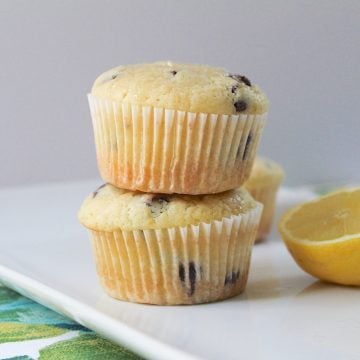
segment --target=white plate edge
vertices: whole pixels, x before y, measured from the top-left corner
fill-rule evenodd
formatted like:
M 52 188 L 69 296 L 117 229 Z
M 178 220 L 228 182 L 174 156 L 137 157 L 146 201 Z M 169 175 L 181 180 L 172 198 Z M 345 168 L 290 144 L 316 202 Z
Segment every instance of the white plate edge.
M 70 318 L 106 338 L 114 342 L 131 350 L 147 359 L 162 360 L 199 360 L 199 358 L 179 350 L 147 335 L 107 316 L 100 312 L 44 284 L 0 264 L 0 279 L 6 286 L 35 301 L 65 316 Z M 52 303 L 56 308 L 48 304 Z

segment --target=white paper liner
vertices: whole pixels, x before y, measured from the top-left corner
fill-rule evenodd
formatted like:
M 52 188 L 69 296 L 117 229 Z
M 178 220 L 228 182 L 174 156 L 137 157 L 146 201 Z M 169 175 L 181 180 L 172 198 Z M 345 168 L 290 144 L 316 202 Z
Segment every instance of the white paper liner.
M 233 296 L 242 292 L 246 284 L 250 262 L 251 252 L 260 219 L 262 208 L 261 203 L 246 214 L 228 217 L 219 221 L 166 229 L 104 232 L 100 231 L 89 230 L 99 278 L 102 285 L 110 296 L 126 301 L 164 305 L 201 303 L 215 301 Z
M 117 187 L 148 192 L 194 194 L 215 193 L 238 187 L 243 184 L 250 174 L 260 136 L 265 123 L 266 115 L 223 115 L 187 112 L 129 104 L 101 99 L 89 94 L 88 97 L 94 130 L 99 170 L 103 179 Z
M 249 188 L 246 188 L 254 199 L 264 205 L 261 218 L 256 237 L 256 242 L 265 240 L 271 230 L 275 209 L 277 192 L 280 185 L 280 183 L 275 183 L 265 186 L 261 186 Z

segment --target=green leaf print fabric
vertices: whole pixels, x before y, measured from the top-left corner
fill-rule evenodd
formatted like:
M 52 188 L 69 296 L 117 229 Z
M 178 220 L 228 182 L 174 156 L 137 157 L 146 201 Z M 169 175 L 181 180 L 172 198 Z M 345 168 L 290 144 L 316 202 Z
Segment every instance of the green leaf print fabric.
M 44 360 L 52 359 L 61 360 L 83 359 L 136 360 L 141 358 L 126 349 L 117 345 L 98 336 L 94 332 L 59 314 L 35 302 L 0 284 L 0 360 L 33 360 L 37 359 Z

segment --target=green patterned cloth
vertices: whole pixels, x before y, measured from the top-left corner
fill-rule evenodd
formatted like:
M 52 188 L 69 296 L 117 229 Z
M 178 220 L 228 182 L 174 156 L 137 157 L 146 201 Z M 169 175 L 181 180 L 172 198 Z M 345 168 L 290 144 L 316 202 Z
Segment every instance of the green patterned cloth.
M 52 359 L 61 360 L 103 359 L 108 360 L 118 359 L 125 360 L 141 359 L 126 349 L 100 337 L 88 329 L 57 313 L 5 287 L 0 284 L 0 359 L 25 360 L 39 359 L 44 360 Z

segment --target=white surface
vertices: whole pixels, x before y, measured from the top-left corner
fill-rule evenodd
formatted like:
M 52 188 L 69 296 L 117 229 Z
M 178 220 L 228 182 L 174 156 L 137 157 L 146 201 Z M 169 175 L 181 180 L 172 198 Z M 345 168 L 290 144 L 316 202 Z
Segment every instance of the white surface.
M 273 235 L 269 242 L 255 245 L 247 290 L 242 295 L 219 303 L 191 306 L 160 307 L 127 303 L 114 300 L 103 293 L 97 281 L 86 232 L 77 222 L 76 213 L 83 197 L 98 185 L 93 181 L 73 184 L 15 189 L 0 192 L 0 278 L 22 293 L 73 318 L 103 335 L 140 353 L 148 358 L 159 359 L 188 359 L 192 358 L 213 359 L 318 359 L 334 360 L 343 359 L 360 359 L 360 349 L 358 341 L 360 335 L 360 295 L 358 289 L 327 284 L 315 280 L 298 269 L 281 242 Z M 297 195 L 287 191 L 282 191 L 282 197 L 286 196 L 288 203 L 281 202 L 280 211 L 289 204 L 313 196 L 310 192 L 304 191 Z
M 56 1 L 38 0 L 26 1 L 0 0 L 1 83 L 0 90 L 1 107 L 0 120 L 0 186 L 95 177 L 97 173 L 92 129 L 86 96 L 96 76 L 101 72 L 116 65 L 165 59 L 201 63 L 227 67 L 230 71 L 244 73 L 254 82 L 260 84 L 271 100 L 269 117 L 260 146 L 260 152 L 274 158 L 285 166 L 288 184 L 297 184 L 354 179 L 360 180 L 359 162 L 350 155 L 360 153 L 358 135 L 360 131 L 359 112 L 360 77 L 360 0 L 254 0 L 198 1 L 195 6 L 193 0 L 172 1 L 160 0 L 96 0 Z

